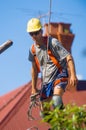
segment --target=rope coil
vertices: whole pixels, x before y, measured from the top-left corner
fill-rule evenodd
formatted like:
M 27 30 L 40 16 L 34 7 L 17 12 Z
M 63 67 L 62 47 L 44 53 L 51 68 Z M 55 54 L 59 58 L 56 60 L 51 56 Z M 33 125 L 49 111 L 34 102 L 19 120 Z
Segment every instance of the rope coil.
M 34 116 L 33 118 L 32 111 L 33 107 L 39 106 L 39 92 L 33 95 L 31 95 L 30 100 L 30 106 L 29 106 L 27 114 L 28 114 L 28 119 L 31 120 L 36 120 Z

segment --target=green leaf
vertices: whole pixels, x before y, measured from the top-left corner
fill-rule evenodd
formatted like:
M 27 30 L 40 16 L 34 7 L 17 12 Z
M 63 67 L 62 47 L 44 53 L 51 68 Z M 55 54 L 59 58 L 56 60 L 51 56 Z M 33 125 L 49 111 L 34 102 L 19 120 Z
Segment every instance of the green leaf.
M 75 105 L 77 104 L 70 104 L 66 105 L 64 109 L 62 110 L 61 110 L 58 108 L 57 108 L 50 110 L 49 108 L 51 107 L 52 103 L 49 104 L 48 102 L 47 106 L 45 103 L 45 107 L 47 108 L 46 111 L 47 109 L 49 110 L 44 112 L 47 113 L 45 117 L 44 116 L 43 121 L 49 123 L 51 126 L 52 130 L 86 130 L 86 105 L 80 106 L 82 107 Z M 46 107 L 48 106 L 48 108 Z

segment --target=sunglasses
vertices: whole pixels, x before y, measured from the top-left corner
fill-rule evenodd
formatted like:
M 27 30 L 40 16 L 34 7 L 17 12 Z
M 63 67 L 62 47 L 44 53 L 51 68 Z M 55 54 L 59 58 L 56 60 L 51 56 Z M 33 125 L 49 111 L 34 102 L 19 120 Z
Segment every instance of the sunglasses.
M 28 33 L 32 36 L 34 35 L 38 35 L 40 33 L 40 29 L 39 31 L 33 32 Z

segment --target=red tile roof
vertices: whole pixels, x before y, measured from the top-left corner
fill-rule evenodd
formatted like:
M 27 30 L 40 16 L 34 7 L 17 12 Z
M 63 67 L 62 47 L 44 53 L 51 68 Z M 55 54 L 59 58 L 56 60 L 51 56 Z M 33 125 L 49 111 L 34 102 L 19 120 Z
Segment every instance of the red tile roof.
M 28 106 L 30 103 L 31 84 L 31 80 L 30 82 L 24 85 L 9 93 L 0 97 L 0 130 L 26 130 L 30 127 L 35 126 L 39 127 L 40 130 L 47 130 L 48 126 L 46 123 L 42 123 L 40 120 L 39 112 L 39 108 L 37 108 L 33 109 L 34 116 L 37 117 L 37 120 L 35 120 L 29 121 L 27 115 Z M 78 91 L 74 92 L 75 93 L 69 92 L 68 91 L 64 94 L 63 99 L 64 103 L 66 104 L 71 102 L 75 102 L 77 105 L 81 105 L 86 104 L 86 81 L 79 81 L 78 87 Z M 38 83 L 39 89 L 41 85 L 41 80 L 39 78 Z M 81 85 L 84 85 L 82 86 L 81 87 L 80 89 L 80 84 Z

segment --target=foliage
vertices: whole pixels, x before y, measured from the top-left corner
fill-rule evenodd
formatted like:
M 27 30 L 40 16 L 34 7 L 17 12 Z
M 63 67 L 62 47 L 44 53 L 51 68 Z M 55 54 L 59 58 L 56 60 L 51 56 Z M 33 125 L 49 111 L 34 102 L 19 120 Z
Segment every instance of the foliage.
M 67 105 L 62 109 L 57 108 L 50 110 L 49 109 L 50 104 L 48 103 L 47 103 L 44 105 L 48 107 L 48 112 L 47 110 L 44 112 L 45 113 L 43 114 L 47 116 L 44 116 L 43 121 L 49 123 L 51 127 L 52 130 L 86 130 L 86 105 L 81 106 L 81 107 L 74 104 L 69 104 Z

